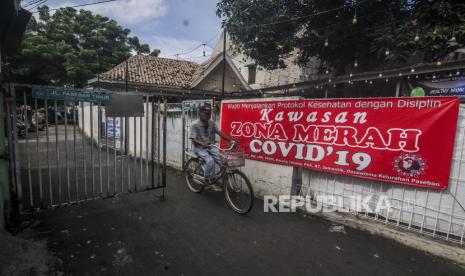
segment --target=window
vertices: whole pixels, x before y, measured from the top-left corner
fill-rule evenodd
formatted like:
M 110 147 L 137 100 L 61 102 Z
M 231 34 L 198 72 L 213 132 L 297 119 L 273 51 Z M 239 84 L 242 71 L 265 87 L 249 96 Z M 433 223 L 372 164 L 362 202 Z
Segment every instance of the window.
M 248 68 L 248 84 L 254 84 L 256 80 L 256 68 L 257 68 L 255 64 L 251 65 L 249 65 Z

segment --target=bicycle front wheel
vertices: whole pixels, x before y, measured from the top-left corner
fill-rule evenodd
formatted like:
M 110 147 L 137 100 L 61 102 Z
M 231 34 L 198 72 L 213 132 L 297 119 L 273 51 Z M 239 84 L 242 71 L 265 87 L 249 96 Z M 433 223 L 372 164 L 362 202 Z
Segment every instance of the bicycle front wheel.
M 246 214 L 252 209 L 254 201 L 254 194 L 251 183 L 245 174 L 240 171 L 236 170 L 226 174 L 225 178 L 226 182 L 224 185 L 224 189 L 226 200 L 230 207 L 236 212 L 240 214 Z

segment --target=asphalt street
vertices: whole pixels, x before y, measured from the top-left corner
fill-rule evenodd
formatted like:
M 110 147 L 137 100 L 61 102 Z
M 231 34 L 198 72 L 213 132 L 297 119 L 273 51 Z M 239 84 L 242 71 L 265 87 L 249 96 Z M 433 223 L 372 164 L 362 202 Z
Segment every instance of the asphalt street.
M 47 210 L 25 218 L 35 225 L 29 230 L 35 240 L 47 240 L 49 250 L 62 261 L 59 270 L 66 275 L 397 275 L 465 275 L 465 270 L 453 263 L 403 246 L 393 241 L 363 232 L 338 226 L 319 218 L 302 214 L 264 213 L 262 202 L 258 201 L 252 212 L 245 216 L 237 215 L 226 204 L 222 192 L 204 192 L 197 194 L 190 192 L 178 172 L 169 169 L 166 197 L 160 199 L 161 190 L 155 190 L 125 195 L 113 198 L 92 201 L 67 207 Z

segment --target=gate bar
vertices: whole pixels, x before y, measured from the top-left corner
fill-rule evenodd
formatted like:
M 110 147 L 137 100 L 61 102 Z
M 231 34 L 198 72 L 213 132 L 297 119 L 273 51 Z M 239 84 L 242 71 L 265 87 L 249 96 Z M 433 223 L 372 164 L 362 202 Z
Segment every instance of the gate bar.
M 33 203 L 32 184 L 31 168 L 29 152 L 29 138 L 28 134 L 29 126 L 28 111 L 27 106 L 28 108 L 27 102 L 26 91 L 23 91 L 23 100 L 24 109 L 26 110 L 21 110 L 21 116 L 23 116 L 23 120 L 25 125 L 25 129 L 26 147 L 26 152 L 27 166 L 29 187 L 30 203 L 30 207 L 32 211 L 34 205 Z M 24 116 L 24 111 L 25 111 L 25 115 Z
M 48 176 L 49 191 L 50 199 L 50 206 L 54 205 L 53 204 L 53 196 L 52 183 L 51 170 L 49 148 L 49 122 L 48 101 L 46 98 L 44 101 L 45 109 L 46 125 L 45 123 L 46 137 L 46 148 L 47 152 L 46 156 L 47 160 Z
M 149 185 L 149 95 L 146 95 L 145 102 L 145 110 L 144 114 L 145 122 L 145 189 L 148 189 Z
M 124 173 L 124 162 L 125 158 L 124 155 L 124 151 L 123 144 L 126 143 L 122 141 L 126 141 L 124 137 L 125 137 L 125 123 L 123 123 L 123 121 L 125 122 L 125 118 L 121 117 L 120 118 L 120 148 L 121 152 L 120 156 L 121 164 L 121 192 L 123 192 Z
M 134 172 L 134 191 L 137 192 L 137 147 L 136 149 L 137 145 L 137 118 L 135 117 L 133 117 L 133 124 L 134 128 L 133 129 L 134 133 L 133 140 L 134 145 L 133 150 L 134 150 L 133 155 L 132 164 L 133 162 Z
M 140 137 L 139 142 L 139 150 L 140 154 L 139 154 L 140 172 L 140 184 L 141 190 L 144 190 L 143 179 L 143 146 L 142 148 L 143 142 L 143 117 L 139 117 L 139 125 L 140 123 L 139 129 L 140 129 L 139 133 Z M 144 114 L 145 116 L 145 111 Z
M 38 107 L 37 103 L 37 99 L 34 99 L 35 114 L 36 134 L 36 140 L 37 152 L 36 150 L 37 156 L 38 167 L 39 181 L 39 186 L 40 192 L 39 190 L 40 198 L 40 204 L 42 209 L 44 205 L 43 202 L 43 190 L 42 185 L 43 187 L 42 180 L 42 176 L 41 159 L 39 153 L 39 139 L 38 116 L 38 110 L 37 112 Z
M 162 184 L 161 183 L 161 167 L 160 160 L 161 162 L 160 146 L 161 142 L 160 139 L 161 137 L 160 132 L 161 128 L 160 123 L 160 117 L 161 113 L 160 108 L 161 110 L 161 104 L 160 100 L 158 100 L 157 117 L 157 177 L 158 185 Z
M 98 120 L 97 124 L 98 128 L 98 145 L 97 143 L 98 149 L 98 158 L 99 174 L 99 178 L 100 190 L 99 197 L 101 197 L 103 193 L 103 184 L 102 173 L 101 154 L 102 151 L 101 146 L 101 140 L 102 132 L 101 128 L 102 120 L 101 108 L 100 103 L 97 105 L 98 109 Z
M 127 149 L 126 154 L 127 165 L 128 177 L 128 184 L 127 191 L 130 192 L 131 190 L 131 166 L 130 147 L 130 117 L 126 117 L 125 120 L 125 124 L 127 121 L 127 130 L 125 130 L 125 142 L 127 139 L 127 145 L 125 145 L 125 149 Z M 127 138 L 126 140 L 126 136 L 127 134 Z
M 155 109 L 154 111 L 155 103 L 153 102 L 151 102 L 152 107 L 151 118 L 151 162 L 151 187 L 154 188 L 155 175 L 154 170 L 155 169 L 154 162 L 155 162 L 154 157 L 154 148 L 155 136 L 154 138 L 155 132 Z
M 87 177 L 86 158 L 86 150 L 85 146 L 86 134 L 86 128 L 84 114 L 84 102 L 79 103 L 81 106 L 81 117 L 82 123 L 81 121 L 82 127 L 81 132 L 82 152 L 82 158 L 84 170 L 84 199 L 88 200 L 87 199 Z
M 90 106 L 90 127 L 91 145 L 91 153 L 90 151 L 91 158 L 91 162 L 92 180 L 92 199 L 95 195 L 95 181 L 94 164 L 93 166 L 94 161 L 93 154 L 94 143 L 93 136 L 94 138 L 93 131 L 93 125 L 94 127 L 93 120 L 93 113 L 94 107 L 93 109 L 93 104 L 91 101 Z
M 106 195 L 107 197 L 110 193 L 110 179 L 109 174 L 110 176 L 109 167 L 109 153 L 108 134 L 108 117 L 105 109 L 105 117 L 104 121 L 105 131 L 105 139 L 106 157 L 106 168 L 107 186 L 107 191 Z
M 184 170 L 185 159 L 186 143 L 186 121 L 186 116 L 184 106 L 184 102 L 181 103 L 182 117 L 182 142 L 181 165 L 181 169 Z
M 117 147 L 116 124 L 116 117 L 113 117 L 113 129 L 114 153 L 114 161 L 113 159 L 114 165 L 114 169 L 113 188 L 114 186 L 113 194 L 116 194 L 117 192 Z M 121 134 L 121 130 L 120 128 L 120 132 Z M 122 178 L 121 181 L 123 181 Z
M 84 198 L 87 200 L 88 193 L 87 188 L 87 177 L 86 162 L 85 143 L 86 134 L 85 129 L 85 118 L 84 116 L 85 102 L 82 102 L 81 116 L 82 120 L 81 140 L 82 144 L 83 160 L 84 180 Z
M 76 201 L 79 201 L 79 184 L 78 180 L 77 163 L 77 159 L 76 140 L 76 135 L 77 137 L 76 130 L 76 102 L 74 101 L 72 101 L 73 115 L 73 138 L 74 158 L 74 167 L 75 177 Z
M 61 204 L 62 202 L 62 197 L 61 199 L 62 193 L 61 179 L 60 162 L 59 154 L 58 141 L 58 127 L 57 123 L 58 119 L 57 112 L 58 108 L 57 104 L 57 100 L 54 100 L 54 108 L 55 108 L 54 112 L 54 116 L 55 120 L 54 119 L 55 127 L 55 143 L 56 155 L 57 159 L 56 166 L 58 173 L 58 187 L 59 191 L 58 200 L 58 204 Z
M 167 143 L 166 139 L 167 135 L 167 100 L 165 97 L 164 101 L 164 105 L 163 124 L 163 163 L 162 182 L 162 186 L 165 187 L 166 187 L 166 153 L 167 146 L 166 148 Z
M 149 157 L 148 158 L 149 150 L 149 104 L 149 97 L 147 94 L 146 99 L 146 104 L 145 119 L 146 125 L 145 129 L 146 135 L 145 134 L 146 139 L 146 143 L 145 160 L 145 179 L 146 187 L 144 188 L 148 189 L 149 185 L 149 171 L 148 167 Z
M 68 148 L 67 129 L 67 101 L 63 101 L 64 109 L 64 125 L 65 145 L 65 162 L 67 177 L 67 196 L 68 202 L 71 201 L 70 188 L 70 180 L 69 167 Z

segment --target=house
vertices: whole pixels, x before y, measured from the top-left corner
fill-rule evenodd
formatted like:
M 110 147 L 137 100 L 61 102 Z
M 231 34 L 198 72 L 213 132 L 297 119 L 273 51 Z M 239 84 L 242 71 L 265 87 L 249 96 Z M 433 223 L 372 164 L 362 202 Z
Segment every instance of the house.
M 302 67 L 294 63 L 296 56 L 291 55 L 283 61 L 287 67 L 282 69 L 268 70 L 256 65 L 254 60 L 243 54 L 234 50 L 234 46 L 229 36 L 227 36 L 226 39 L 227 51 L 231 57 L 232 60 L 241 73 L 244 79 L 247 80 L 248 85 L 253 89 L 258 90 L 269 87 L 276 87 L 282 85 L 290 84 L 305 80 L 309 80 L 318 75 L 318 67 L 319 65 L 318 60 L 314 59 L 308 64 L 310 66 Z M 218 40 L 215 46 L 214 51 L 215 53 L 223 51 L 224 47 L 223 42 L 224 40 L 223 33 Z
M 221 35 L 214 49 L 212 57 L 201 64 L 189 61 L 140 55 L 133 56 L 126 61 L 90 80 L 89 85 L 115 91 L 141 91 L 178 99 L 191 98 L 217 97 L 221 96 L 222 87 L 223 59 L 225 60 L 225 81 L 224 90 L 225 96 L 254 97 L 262 95 L 274 95 L 285 96 L 296 95 L 310 98 L 373 97 L 389 97 L 409 94 L 413 87 L 411 81 L 436 81 L 440 79 L 444 81 L 456 81 L 465 66 L 465 58 L 461 57 L 448 59 L 440 63 L 423 63 L 376 71 L 351 73 L 347 75 L 334 76 L 330 73 L 321 71 L 320 62 L 315 58 L 311 59 L 304 68 L 293 62 L 297 55 L 291 55 L 284 61 L 287 67 L 282 69 L 267 70 L 257 65 L 255 61 L 244 55 L 233 50 L 230 38 L 226 37 L 226 54 L 223 58 L 223 35 Z M 451 82 L 451 87 L 457 84 Z
M 227 52 L 237 68 L 252 89 L 241 94 L 253 96 L 258 94 L 263 95 L 272 95 L 288 96 L 293 95 L 304 96 L 308 98 L 322 98 L 367 97 L 389 97 L 405 95 L 409 95 L 411 90 L 419 82 L 426 82 L 426 86 L 435 87 L 434 82 L 442 82 L 441 87 L 462 87 L 465 79 L 462 74 L 465 67 L 465 57 L 462 49 L 446 58 L 441 62 L 424 63 L 402 66 L 394 68 L 364 72 L 355 72 L 346 75 L 334 76 L 328 71 L 322 71 L 320 61 L 316 58 L 312 58 L 305 66 L 301 67 L 294 62 L 297 55 L 292 54 L 283 61 L 287 67 L 282 69 L 267 70 L 257 65 L 255 61 L 241 53 L 234 50 L 231 39 L 228 35 L 226 38 Z M 222 34 L 215 47 L 213 52 L 221 52 L 224 47 Z
M 179 98 L 213 96 L 221 96 L 222 90 L 223 64 L 225 69 L 224 93 L 226 94 L 237 91 L 245 91 L 251 89 L 228 54 L 224 58 L 222 53 L 217 53 L 206 61 L 200 64 L 190 61 L 149 56 L 139 54 L 131 57 L 108 71 L 103 73 L 87 82 L 91 86 L 116 91 L 133 91 L 146 92 L 173 98 Z

